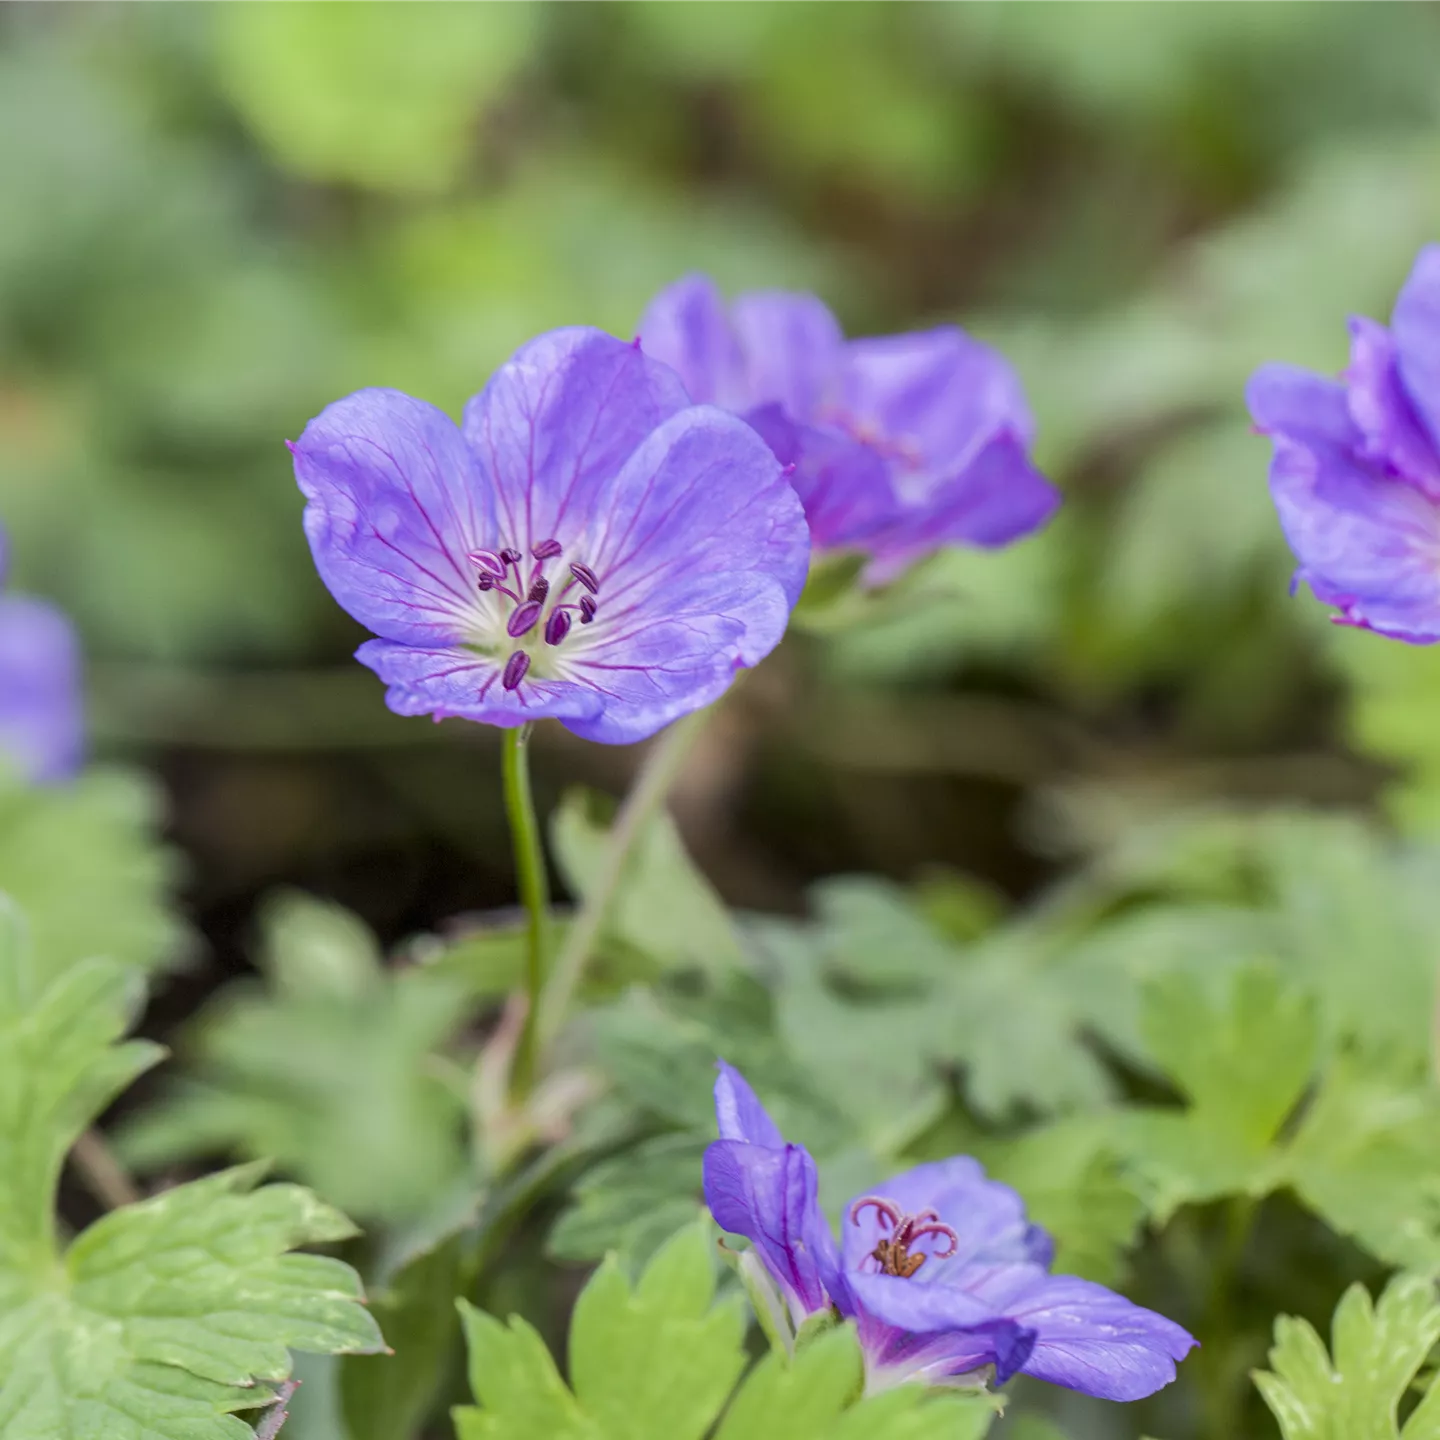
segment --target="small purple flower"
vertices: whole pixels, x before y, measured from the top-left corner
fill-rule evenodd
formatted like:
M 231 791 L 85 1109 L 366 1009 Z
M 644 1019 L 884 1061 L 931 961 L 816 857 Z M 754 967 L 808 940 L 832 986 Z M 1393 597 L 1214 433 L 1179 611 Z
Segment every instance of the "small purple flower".
M 54 783 L 73 777 L 83 762 L 84 732 L 80 645 L 72 624 L 58 608 L 43 600 L 29 596 L 0 594 L 0 764 L 16 765 L 24 776 L 38 783 Z M 0 587 L 4 583 L 8 557 L 7 541 L 0 531 Z
M 1057 490 L 1031 466 L 1026 452 L 1035 428 L 1017 377 L 1001 355 L 952 326 L 892 337 L 846 340 L 830 311 L 814 296 L 776 292 L 744 294 L 727 310 L 714 282 L 699 275 L 683 278 L 657 295 L 642 318 L 640 333 L 644 350 L 675 367 L 695 400 L 716 404 L 742 415 L 763 435 L 781 461 L 796 466 L 791 479 L 802 499 L 816 552 L 849 550 L 868 554 L 867 583 L 887 583 L 914 561 L 947 544 L 999 547 L 1043 525 L 1059 502 Z
M 831 1306 L 855 1323 L 866 1361 L 867 1390 L 874 1391 L 917 1379 L 933 1384 L 978 1384 L 992 1372 L 997 1384 L 1020 1372 L 1102 1399 L 1142 1399 L 1175 1379 L 1175 1365 L 1196 1342 L 1182 1327 L 1092 1282 L 1048 1273 L 1054 1245 L 1044 1230 L 1028 1222 L 1019 1195 L 987 1177 L 978 1162 L 965 1156 L 916 1167 L 847 1205 L 839 1251 L 818 1206 L 814 1162 L 804 1147 L 788 1145 L 748 1085 L 735 1069 L 722 1062 L 714 1094 L 721 1138 L 705 1152 L 704 1183 L 707 1202 L 720 1228 L 748 1238 L 795 1324 Z
M 387 683 L 389 708 L 404 715 L 456 716 L 507 727 L 550 716 L 584 738 L 610 743 L 635 742 L 722 694 L 738 669 L 755 665 L 779 642 L 805 579 L 809 548 L 801 507 L 773 455 L 746 425 L 714 407 L 692 405 L 676 374 L 637 348 L 592 329 L 572 328 L 545 334 L 523 347 L 466 406 L 461 427 L 424 402 L 392 390 L 363 390 L 326 408 L 292 447 L 298 484 L 306 497 L 305 528 L 320 575 L 342 607 L 381 638 L 363 643 L 356 655 Z
M 1290 365 L 1268 364 L 1248 382 L 1247 401 L 1256 426 L 1274 441 L 1269 483 L 1285 535 L 1299 562 L 1294 583 L 1306 582 L 1316 597 L 1340 611 L 1335 620 L 1416 644 L 1440 641 L 1440 245 L 1423 248 L 1396 304 L 1389 329 L 1362 317 L 1351 317 L 1351 362 L 1339 382 Z

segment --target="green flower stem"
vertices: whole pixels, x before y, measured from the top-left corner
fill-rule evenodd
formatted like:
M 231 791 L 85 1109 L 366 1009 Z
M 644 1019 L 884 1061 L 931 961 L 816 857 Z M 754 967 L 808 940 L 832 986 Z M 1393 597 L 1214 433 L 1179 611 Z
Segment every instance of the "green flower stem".
M 525 977 L 528 1008 L 516 1054 L 511 1086 L 517 1095 L 527 1094 L 535 1081 L 537 1054 L 537 1025 L 546 978 L 548 897 L 547 876 L 539 826 L 536 817 L 529 774 L 528 755 L 529 725 L 503 731 L 502 770 L 505 806 L 511 834 L 520 898 L 528 914 Z
M 711 715 L 721 702 L 686 716 L 670 725 L 652 746 L 611 827 L 603 869 L 576 914 L 539 1003 L 539 1047 L 542 1052 L 549 1048 L 563 1027 L 586 963 L 600 934 L 633 847 L 656 811 L 661 807 L 692 746 Z

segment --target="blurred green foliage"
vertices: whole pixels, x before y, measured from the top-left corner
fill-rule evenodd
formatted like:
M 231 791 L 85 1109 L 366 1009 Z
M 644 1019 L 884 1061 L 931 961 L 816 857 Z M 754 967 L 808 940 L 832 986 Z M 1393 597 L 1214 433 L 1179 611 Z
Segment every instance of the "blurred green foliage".
M 361 384 L 396 384 L 456 408 L 515 345 L 544 326 L 589 321 L 628 334 L 653 289 L 687 268 L 711 269 L 725 285 L 811 285 L 861 331 L 961 318 L 1016 357 L 1040 419 L 1042 457 L 1069 492 L 1066 511 L 1045 537 L 997 556 L 946 555 L 911 580 L 896 604 L 845 617 L 805 661 L 829 679 L 842 757 L 845 717 L 876 684 L 946 688 L 975 673 L 1117 739 L 1143 734 L 1146 768 L 1190 755 L 1268 754 L 1348 741 L 1413 779 L 1392 810 L 1411 829 L 1435 829 L 1437 748 L 1424 721 L 1423 672 L 1366 635 L 1329 636 L 1317 606 L 1285 595 L 1288 560 L 1264 492 L 1265 446 L 1248 434 L 1239 394 L 1246 373 L 1268 357 L 1333 368 L 1342 362 L 1346 310 L 1382 315 L 1417 245 L 1440 229 L 1433 68 L 1440 28 L 1431 6 L 1127 7 L 1120 5 L 300 4 L 260 7 L 143 6 L 79 13 L 10 5 L 0 36 L 0 329 L 0 498 L 23 582 L 61 598 L 80 618 L 97 665 L 99 733 L 118 744 L 188 735 L 146 677 L 195 675 L 223 711 L 228 672 L 339 661 L 352 635 L 307 566 L 281 441 L 329 399 Z M 335 721 L 296 710 L 296 743 L 323 744 Z M 968 769 L 998 774 L 1004 761 L 982 752 Z M 269 709 L 293 713 L 283 685 Z

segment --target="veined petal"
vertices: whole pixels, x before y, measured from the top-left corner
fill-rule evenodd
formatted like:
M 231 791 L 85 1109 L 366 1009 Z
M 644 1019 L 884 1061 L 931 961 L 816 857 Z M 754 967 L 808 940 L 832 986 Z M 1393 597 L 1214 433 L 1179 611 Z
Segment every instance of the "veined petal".
M 1361 316 L 1350 320 L 1352 338 L 1351 359 L 1346 373 L 1348 408 L 1362 435 L 1358 448 L 1361 453 L 1423 489 L 1432 500 L 1440 498 L 1440 459 L 1401 382 L 1396 363 L 1394 340 L 1385 328 Z
M 858 1323 L 858 1334 L 865 1356 L 866 1394 L 874 1394 L 904 1383 L 950 1386 L 972 1375 L 978 1379 L 992 1366 L 994 1384 L 1003 1384 L 1020 1370 L 1030 1356 L 1036 1336 L 1011 1320 L 995 1320 L 970 1328 L 920 1334 L 885 1324 L 866 1314 Z
M 1440 510 L 1415 486 L 1386 477 L 1342 450 L 1319 442 L 1309 445 L 1277 436 L 1270 476 L 1272 494 L 1289 544 L 1301 563 L 1301 575 L 1323 601 L 1339 606 L 1349 620 L 1400 639 L 1427 644 L 1440 638 Z
M 906 1284 L 912 1287 L 954 1284 L 969 1265 L 1026 1262 L 1047 1266 L 1053 1257 L 1054 1245 L 1048 1233 L 1028 1220 L 1022 1199 L 1012 1188 L 987 1177 L 979 1162 L 970 1157 L 960 1156 L 917 1166 L 885 1182 L 875 1192 L 908 1216 L 931 1210 L 956 1234 L 953 1246 L 948 1237 L 926 1236 L 918 1248 L 931 1257 Z M 842 1227 L 842 1261 L 847 1271 L 857 1271 L 888 1231 L 874 1206 L 854 1212 L 847 1210 Z M 954 1249 L 943 1259 L 939 1253 Z
M 598 637 L 586 649 L 567 640 L 568 653 L 559 660 L 564 675 L 601 696 L 604 705 L 590 721 L 567 723 L 575 734 L 600 743 L 627 744 L 647 738 L 680 716 L 711 703 L 727 690 L 745 662 L 740 658 L 747 646 L 747 616 L 760 626 L 771 625 L 778 610 L 788 612 L 777 586 L 768 577 L 735 574 L 696 577 L 667 597 L 668 612 L 616 614 L 613 637 Z
M 867 584 L 886 584 L 914 560 L 945 545 L 963 544 L 996 549 L 1042 527 L 1060 505 L 1060 491 L 1032 465 L 1019 436 L 1003 431 L 991 439 L 961 471 L 936 487 L 924 503 L 916 505 L 870 540 L 869 548 L 875 557 L 865 574 Z
M 463 646 L 422 647 L 374 639 L 361 645 L 355 655 L 387 684 L 386 703 L 393 712 L 407 716 L 432 715 L 435 719 L 462 718 L 510 729 L 540 718 L 556 718 L 572 728 L 592 720 L 602 709 L 605 698 L 590 687 L 567 680 L 527 677 L 522 687 L 508 692 L 501 683 L 506 656 L 491 656 Z
M 814 418 L 823 405 L 836 399 L 837 369 L 844 349 L 843 332 L 830 310 L 815 296 L 802 293 L 772 291 L 749 293 L 738 298 L 731 311 L 744 358 L 747 394 L 744 409 L 776 402 L 799 421 Z
M 916 1284 L 915 1279 L 880 1273 L 858 1272 L 847 1266 L 847 1279 L 851 1293 L 860 1310 L 882 1323 L 911 1333 L 930 1334 L 985 1326 L 1009 1318 L 989 1298 L 971 1293 L 968 1288 L 950 1285 Z M 1038 1275 L 1045 1273 L 1041 1267 L 1033 1267 Z M 931 1267 L 927 1263 L 918 1274 Z
M 582 535 L 611 512 L 626 492 L 619 479 L 629 459 L 658 426 L 691 404 L 678 374 L 637 347 L 595 329 L 576 327 L 546 333 L 522 347 L 466 406 L 462 429 L 496 498 L 499 533 L 527 553 L 545 539 Z
M 368 389 L 334 403 L 310 422 L 293 449 L 296 479 L 306 498 L 305 529 L 319 574 L 343 609 L 379 636 L 404 643 L 443 644 L 460 638 L 474 603 L 474 571 L 467 552 L 490 543 L 494 518 L 489 493 L 455 423 L 433 406 L 394 390 Z
M 874 448 L 858 441 L 834 426 L 801 423 L 791 419 L 777 403 L 751 411 L 744 416 L 783 464 L 795 467 L 788 478 L 801 501 L 815 551 L 839 549 L 852 545 L 867 548 L 872 537 L 898 518 L 898 505 L 886 462 Z
M 737 669 L 756 664 L 780 641 L 807 572 L 809 540 L 800 503 L 764 442 L 743 422 L 712 407 L 690 407 L 648 436 L 609 488 L 607 509 L 596 508 L 590 529 L 578 541 L 601 581 L 600 608 L 594 623 L 570 635 L 556 657 L 557 674 L 595 688 L 606 702 L 592 720 L 570 727 L 583 736 L 613 744 L 639 739 L 723 693 Z
M 788 1145 L 778 1148 L 722 1139 L 708 1146 L 703 1161 L 704 1194 L 712 1215 L 723 1230 L 749 1239 L 782 1289 L 797 1321 L 829 1304 L 822 1278 L 827 1268 L 833 1269 L 833 1244 L 818 1207 L 816 1170 L 813 1159 L 802 1146 Z
M 723 1060 L 717 1062 L 718 1075 L 714 1087 L 715 1110 L 720 1137 L 726 1140 L 738 1140 L 773 1148 L 782 1148 L 786 1142 L 777 1126 L 740 1072 Z
M 1431 244 L 1422 249 L 1397 300 L 1391 326 L 1396 346 L 1398 368 L 1405 390 L 1424 423 L 1433 446 L 1440 447 L 1440 245 Z
M 1246 402 L 1254 423 L 1262 432 L 1323 440 L 1342 446 L 1359 445 L 1361 434 L 1350 412 L 1345 386 L 1340 382 L 1288 364 L 1268 363 L 1255 371 L 1246 385 Z
M 661 602 L 678 577 L 752 572 L 771 579 L 791 606 L 799 596 L 808 568 L 809 538 L 801 505 L 770 450 L 746 423 L 714 407 L 696 405 L 657 428 L 629 460 L 602 504 L 597 500 L 586 544 L 605 583 L 605 600 L 619 595 L 627 606 Z M 742 663 L 753 664 L 779 641 L 779 630 L 751 636 Z
M 1034 1348 L 1022 1367 L 1025 1374 L 1103 1399 L 1128 1402 L 1148 1396 L 1174 1380 L 1176 1364 L 1198 1343 L 1183 1327 L 1095 1283 L 1073 1277 L 1050 1276 L 1029 1266 L 994 1272 L 975 1285 L 972 1292 L 1035 1335 Z
M 640 321 L 638 336 L 644 352 L 676 370 L 693 402 L 716 405 L 731 410 L 744 410 L 751 402 L 745 378 L 741 350 L 723 298 L 714 282 L 707 275 L 691 274 L 660 291 L 650 303 Z
M 898 487 L 902 501 L 916 505 L 925 499 L 932 486 L 964 470 L 1000 432 L 1009 432 L 1024 445 L 1033 440 L 1034 424 L 1017 375 L 999 353 L 950 325 L 925 332 L 850 341 L 845 347 L 840 405 L 854 427 L 902 455 Z
M 83 756 L 84 738 L 80 647 L 72 624 L 59 609 L 40 599 L 24 596 L 0 596 L 0 761 L 17 765 L 23 774 L 40 784 L 66 780 L 79 769 Z

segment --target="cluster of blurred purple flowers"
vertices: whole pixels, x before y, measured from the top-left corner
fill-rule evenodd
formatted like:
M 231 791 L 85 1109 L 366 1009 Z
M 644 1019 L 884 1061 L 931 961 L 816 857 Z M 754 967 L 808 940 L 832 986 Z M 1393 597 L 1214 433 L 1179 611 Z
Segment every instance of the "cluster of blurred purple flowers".
M 38 783 L 62 782 L 78 770 L 83 759 L 84 737 L 80 646 L 68 617 L 50 603 L 30 596 L 0 593 L 0 765 L 16 767 L 23 776 Z M 8 540 L 0 530 L 0 590 L 4 586 L 8 568 Z
M 1440 641 L 1440 245 L 1423 249 L 1396 303 L 1390 329 L 1363 317 L 1352 317 L 1350 365 L 1338 381 L 1290 365 L 1268 364 L 1252 377 L 1246 395 L 1255 424 L 1274 441 L 1271 489 L 1287 539 L 1299 562 L 1296 578 L 1339 612 L 1336 620 L 1414 643 Z
M 402 715 L 457 716 L 508 727 L 551 716 L 582 737 L 615 744 L 636 741 L 719 696 L 739 669 L 757 664 L 780 640 L 805 583 L 812 551 L 854 550 L 868 556 L 868 581 L 891 580 L 913 560 L 946 544 L 1001 545 L 1042 523 L 1058 498 L 1025 457 L 1033 426 L 1015 377 L 1000 357 L 953 328 L 881 340 L 845 342 L 829 312 L 813 297 L 774 294 L 743 297 L 728 316 L 713 286 L 695 277 L 657 296 L 635 345 L 580 327 L 545 334 L 521 349 L 467 406 L 460 427 L 434 407 L 393 390 L 363 390 L 326 408 L 291 448 L 306 504 L 305 526 L 319 574 L 341 605 L 377 636 L 356 653 L 388 684 L 387 703 Z
M 645 351 L 675 367 L 693 398 L 740 414 L 763 435 L 781 461 L 791 465 L 816 552 L 857 551 L 869 558 L 864 577 L 870 583 L 890 582 L 914 561 L 946 545 L 1001 546 L 1043 525 L 1058 504 L 1058 492 L 1028 461 L 1035 426 L 1017 377 L 1003 357 L 953 325 L 896 336 L 846 340 L 832 313 L 813 295 L 764 291 L 740 296 L 728 309 L 713 281 L 695 274 L 663 290 L 640 321 Z
M 908 1382 L 973 1385 L 1022 1373 L 1097 1397 L 1125 1402 L 1147 1396 L 1175 1379 L 1175 1366 L 1196 1343 L 1182 1327 L 1092 1282 L 1049 1273 L 1054 1246 L 1046 1231 L 1028 1222 L 1020 1196 L 987 1176 L 968 1156 L 918 1166 L 851 1202 L 845 1209 L 839 1248 L 818 1203 L 816 1165 L 804 1147 L 788 1143 L 742 1076 L 722 1061 L 714 1095 L 720 1136 L 705 1152 L 704 1187 L 708 1206 L 721 1229 L 752 1241 L 741 1262 L 751 1288 L 768 1285 L 776 1303 L 758 1302 L 793 1332 L 807 1317 L 832 1309 L 855 1323 L 865 1357 L 868 1391 Z

